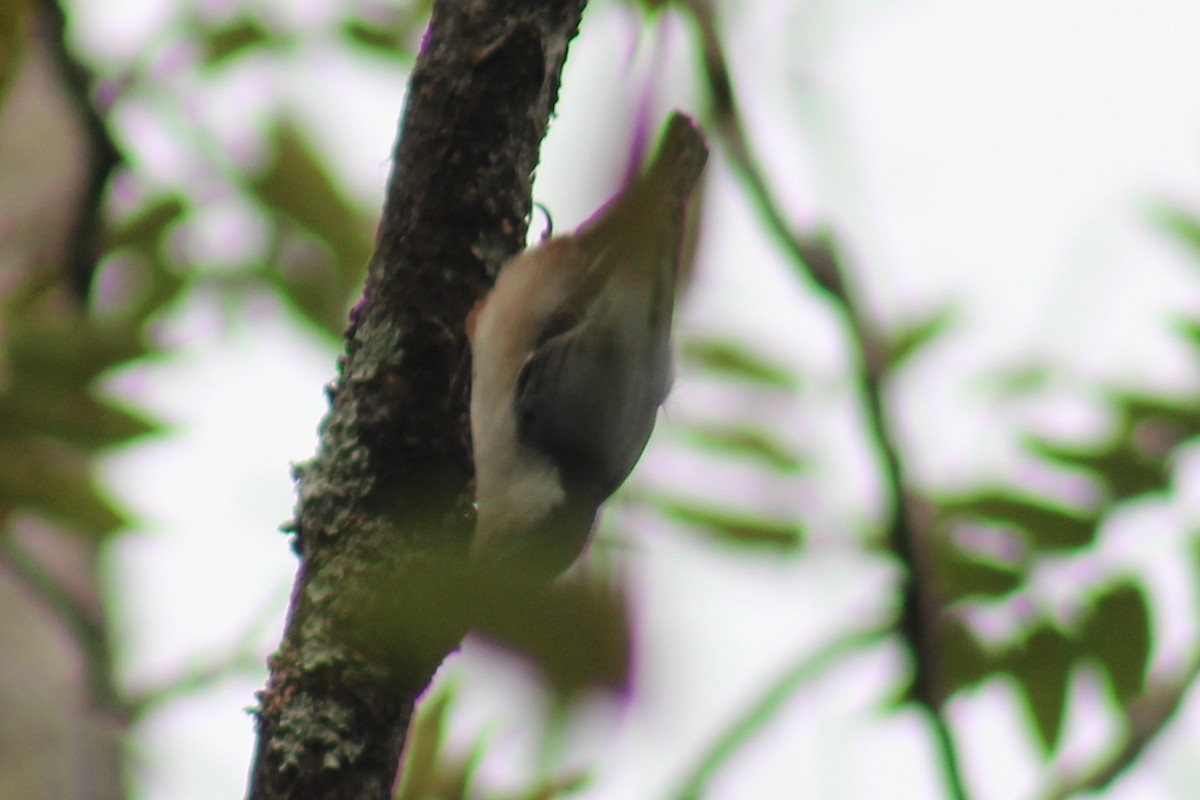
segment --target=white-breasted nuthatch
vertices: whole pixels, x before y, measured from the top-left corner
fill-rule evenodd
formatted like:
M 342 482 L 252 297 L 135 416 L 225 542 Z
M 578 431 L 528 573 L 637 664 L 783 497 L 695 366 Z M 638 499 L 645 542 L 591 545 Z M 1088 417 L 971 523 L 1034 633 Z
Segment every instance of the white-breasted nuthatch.
M 476 475 L 478 518 L 471 554 L 472 563 L 554 576 L 566 569 L 584 549 L 599 506 L 622 484 L 641 455 L 672 382 L 671 327 L 687 202 L 707 160 L 707 147 L 698 126 L 678 112 L 669 119 L 657 153 L 647 170 L 570 235 L 552 238 L 511 258 L 500 271 L 494 287 L 467 321 L 473 361 L 470 415 Z

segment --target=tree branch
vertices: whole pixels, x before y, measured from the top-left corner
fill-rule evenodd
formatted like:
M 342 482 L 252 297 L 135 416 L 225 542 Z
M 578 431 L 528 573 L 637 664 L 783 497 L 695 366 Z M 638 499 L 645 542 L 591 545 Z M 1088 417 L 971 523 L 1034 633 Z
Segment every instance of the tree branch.
M 853 653 L 884 640 L 889 631 L 869 630 L 855 632 L 827 644 L 815 653 L 807 653 L 769 685 L 757 701 L 740 715 L 716 740 L 677 790 L 670 795 L 677 800 L 696 800 L 702 796 L 702 790 L 738 750 L 747 741 L 768 721 L 801 686 L 818 678 L 836 663 Z
M 904 470 L 895 438 L 887 418 L 882 383 L 885 364 L 882 338 L 867 318 L 853 293 L 847 288 L 845 263 L 829 233 L 802 234 L 790 223 L 772 193 L 751 148 L 740 113 L 730 71 L 716 25 L 711 0 L 679 0 L 696 22 L 703 47 L 703 65 L 708 85 L 715 131 L 767 228 L 800 270 L 820 286 L 847 322 L 858 368 L 857 377 L 864 400 L 868 428 L 877 446 L 892 506 L 888 528 L 888 542 L 907 571 L 899 627 L 913 655 L 913 697 L 929 714 L 952 799 L 967 798 L 951 731 L 940 710 L 947 696 L 937 674 L 939 663 L 935 627 L 937 604 L 926 588 L 930 585 L 929 562 L 920 551 L 917 533 L 908 508 Z
M 203 691 L 233 676 L 241 674 L 258 674 L 261 668 L 261 647 L 266 629 L 274 620 L 280 599 L 274 591 L 268 602 L 251 617 L 238 637 L 215 654 L 196 655 L 189 659 L 191 663 L 176 674 L 128 691 L 123 699 L 126 719 L 137 721 L 163 705 Z
M 296 469 L 300 495 L 293 530 L 301 559 L 283 642 L 270 661 L 271 677 L 259 697 L 259 738 L 249 795 L 254 800 L 278 798 L 371 799 L 389 797 L 415 701 L 464 631 L 449 609 L 448 564 L 458 564 L 474 523 L 466 400 L 454 379 L 466 353 L 463 320 L 504 259 L 522 247 L 529 212 L 531 181 L 570 39 L 576 32 L 585 0 L 438 0 L 414 69 L 366 289 L 354 311 L 316 458 Z M 389 628 L 386 623 L 405 612 L 428 626 Z
M 111 644 L 102 611 L 69 589 L 67 581 L 21 544 L 18 538 L 9 531 L 0 531 L 0 570 L 7 569 L 53 614 L 78 648 L 82 659 L 88 696 L 97 706 L 123 718 L 124 705 L 113 675 Z M 91 546 L 81 535 L 55 531 L 50 535 L 79 536 L 78 543 Z

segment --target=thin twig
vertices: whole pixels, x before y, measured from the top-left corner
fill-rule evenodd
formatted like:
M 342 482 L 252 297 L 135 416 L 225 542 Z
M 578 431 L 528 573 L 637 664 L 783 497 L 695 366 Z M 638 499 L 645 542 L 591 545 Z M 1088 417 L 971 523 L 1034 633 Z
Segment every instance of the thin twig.
M 185 669 L 176 675 L 136 692 L 125 692 L 118 686 L 111 669 L 111 648 L 102 621 L 68 590 L 56 576 L 23 548 L 14 537 L 0 537 L 0 565 L 6 565 L 11 573 L 54 614 L 63 626 L 70 631 L 84 656 L 89 697 L 100 706 L 114 712 L 120 719 L 133 722 L 159 705 L 205 689 L 235 672 L 262 671 L 264 664 L 262 645 L 266 628 L 276 616 L 280 603 L 280 596 L 273 596 L 253 618 L 243 633 L 219 656 L 207 659 L 202 665 Z
M 123 705 L 112 674 L 111 650 L 103 619 L 83 601 L 64 586 L 62 580 L 18 542 L 17 537 L 0 535 L 0 563 L 7 564 L 13 575 L 20 580 L 31 593 L 40 600 L 71 634 L 71 638 L 78 646 L 84 662 L 84 671 L 90 699 L 100 707 L 120 710 Z
M 890 631 L 883 630 L 857 632 L 828 644 L 814 654 L 807 653 L 769 685 L 757 702 L 736 719 L 715 741 L 689 775 L 681 783 L 681 787 L 670 795 L 675 800 L 697 800 L 708 783 L 740 748 L 769 720 L 800 687 L 818 678 L 836 663 L 854 652 L 882 641 Z
M 710 0 L 680 0 L 694 18 L 703 41 L 704 61 L 715 131 L 766 226 L 797 266 L 825 291 L 850 326 L 869 429 L 879 449 L 885 480 L 893 504 L 888 529 L 888 541 L 907 571 L 899 628 L 913 654 L 913 698 L 929 712 L 952 799 L 961 800 L 968 798 L 949 725 L 940 712 L 946 696 L 937 679 L 937 644 L 930 620 L 936 611 L 936 603 L 927 593 L 928 573 L 925 560 L 919 556 L 916 533 L 907 508 L 904 471 L 896 441 L 888 423 L 881 380 L 886 366 L 879 354 L 884 351 L 879 337 L 846 285 L 844 263 L 829 235 L 801 235 L 786 218 L 752 152 L 737 103 L 730 71 L 717 29 Z
M 224 648 L 223 652 L 183 669 L 177 674 L 130 692 L 124 702 L 128 719 L 135 721 L 161 705 L 205 690 L 232 675 L 241 674 L 259 676 L 265 669 L 264 642 L 268 628 L 276 618 L 282 599 L 287 597 L 287 586 L 277 592 L 273 592 L 268 599 L 250 619 L 240 635 Z

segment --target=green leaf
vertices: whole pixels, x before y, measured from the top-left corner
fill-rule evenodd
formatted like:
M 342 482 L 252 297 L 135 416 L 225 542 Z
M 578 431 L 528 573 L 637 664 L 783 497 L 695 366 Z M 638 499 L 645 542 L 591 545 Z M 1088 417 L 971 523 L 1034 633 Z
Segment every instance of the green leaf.
M 684 525 L 699 529 L 728 544 L 762 546 L 792 550 L 799 546 L 801 539 L 799 527 L 795 522 L 774 521 L 725 509 L 707 508 L 685 501 L 656 496 L 651 500 L 663 514 Z
M 103 262 L 101 269 L 118 274 L 117 284 L 125 288 L 124 296 L 114 299 L 110 312 L 119 315 L 131 324 L 140 325 L 176 299 L 187 284 L 185 269 L 172 260 L 166 239 L 191 210 L 180 197 L 170 196 L 153 200 L 132 217 L 116 225 L 109 231 L 107 244 L 112 257 Z
M 151 353 L 138 326 L 116 321 L 110 322 L 87 321 L 76 318 L 61 317 L 53 320 L 13 321 L 6 332 L 6 345 L 9 367 L 22 383 L 41 386 L 84 387 L 105 371 Z
M 1196 255 L 1200 255 L 1200 220 L 1173 203 L 1161 202 L 1152 211 L 1153 216 L 1161 227 L 1194 250 Z
M 1125 703 L 1137 697 L 1142 692 L 1151 652 L 1151 623 L 1148 605 L 1141 589 L 1133 583 L 1123 583 L 1114 587 L 1100 598 L 1089 615 L 1082 636 L 1082 643 L 1085 651 L 1096 658 L 1104 665 L 1118 700 Z
M 4 458 L 0 459 L 0 508 L 23 508 L 43 515 L 87 536 L 102 537 L 127 524 L 127 517 L 108 500 L 93 483 L 83 460 L 75 455 L 54 453 L 46 448 L 19 441 L 7 441 L 3 443 Z
M 438 784 L 437 778 L 448 720 L 450 704 L 457 689 L 453 684 L 439 683 L 419 705 L 403 756 L 403 768 L 400 772 L 401 783 L 394 800 L 421 800 L 434 795 Z
M 935 557 L 938 570 L 939 582 L 947 596 L 947 602 L 951 603 L 974 597 L 994 598 L 1009 594 L 1021 586 L 1025 578 L 1025 571 L 1018 565 L 1003 562 L 991 557 L 965 549 L 948 537 L 939 537 L 935 551 Z
M 151 252 L 159 246 L 163 237 L 173 225 L 181 220 L 187 211 L 184 201 L 178 196 L 169 196 L 153 200 L 131 218 L 115 225 L 108 234 L 108 248 L 113 251 L 128 247 L 133 247 L 144 252 Z
M 356 45 L 375 54 L 394 60 L 408 60 L 409 55 L 401 46 L 402 37 L 401 32 L 391 27 L 376 25 L 360 19 L 352 19 L 342 23 L 341 32 L 344 37 Z
M 30 31 L 29 22 L 32 16 L 30 12 L 31 0 L 4 0 L 0 5 L 0 110 L 3 109 L 10 83 L 19 70 L 26 52 Z
M 795 392 L 798 381 L 792 372 L 760 359 L 744 348 L 727 342 L 707 341 L 693 341 L 686 344 L 683 350 L 683 357 L 704 371 L 719 374 L 744 382 Z
M 344 20 L 339 27 L 342 36 L 365 51 L 392 61 L 409 64 L 414 57 L 413 46 L 416 39 L 425 29 L 432 10 L 432 0 L 411 0 L 403 4 L 393 4 L 386 8 L 379 6 L 372 9 L 369 18 L 360 17 Z
M 473 585 L 470 589 L 479 592 L 477 598 L 479 610 L 477 632 L 528 658 L 560 697 L 569 697 L 586 688 L 604 688 L 621 692 L 629 687 L 631 651 L 627 612 L 623 598 L 609 586 L 561 585 L 549 587 L 504 576 L 493 576 L 499 578 L 492 586 Z
M 359 577 L 360 585 L 347 588 L 354 596 L 344 628 L 338 632 L 354 645 L 400 672 L 432 670 L 469 628 L 530 662 L 561 697 L 570 697 L 580 690 L 594 688 L 623 692 L 628 689 L 630 654 L 628 618 L 623 597 L 610 586 L 547 583 L 545 568 L 537 565 L 506 564 L 495 568 L 483 563 L 466 570 L 463 558 L 425 555 L 398 575 L 394 564 Z
M 688 445 L 717 452 L 724 455 L 749 458 L 763 463 L 769 468 L 778 472 L 791 474 L 798 473 L 801 469 L 801 461 L 797 456 L 779 446 L 775 439 L 764 432 L 744 428 L 735 430 L 696 426 L 689 426 L 680 433 L 681 439 Z
M 1072 667 L 1077 653 L 1076 644 L 1058 628 L 1042 625 L 1033 631 L 1020 648 L 1010 653 L 1004 662 L 1022 690 L 1042 746 L 1047 753 L 1053 752 L 1058 745 L 1064 720 Z
M 1098 520 L 1094 514 L 1067 507 L 1048 499 L 1023 494 L 1001 488 L 985 490 L 963 497 L 942 501 L 939 512 L 949 519 L 957 518 L 1007 526 L 1024 533 L 1034 548 L 1053 551 L 1078 548 L 1091 544 L 1097 531 Z
M 1053 384 L 1056 373 L 1044 365 L 1021 364 L 1017 366 L 1003 369 L 983 379 L 982 384 L 988 392 L 1002 398 L 1020 397 Z
M 25 387 L 18 384 L 9 387 L 9 391 L 0 395 L 0 439 L 23 437 L 43 437 L 55 439 L 85 451 L 94 451 L 122 444 L 134 438 L 155 432 L 159 427 L 139 413 L 74 389 Z
M 1117 398 L 1121 411 L 1126 419 L 1125 435 L 1133 438 L 1147 458 L 1157 457 L 1164 462 L 1168 452 L 1179 444 L 1200 434 L 1200 399 L 1187 404 L 1169 399 L 1139 395 L 1122 395 Z M 1160 434 L 1154 437 L 1160 441 L 1151 443 L 1144 440 L 1148 434 L 1157 430 Z
M 205 51 L 204 60 L 209 67 L 216 67 L 252 49 L 261 49 L 273 43 L 275 36 L 258 19 L 246 17 L 234 21 L 208 33 L 203 43 Z
M 941 657 L 941 668 L 948 694 L 971 687 L 981 682 L 996 670 L 997 661 L 984 647 L 965 621 L 952 614 L 942 615 L 938 622 L 938 640 Z
M 1195 351 L 1200 352 L 1200 323 L 1193 319 L 1182 317 L 1171 320 L 1171 327 L 1186 340 L 1187 344 Z
M 253 180 L 252 190 L 264 205 L 285 215 L 320 238 L 330 243 L 335 250 L 358 253 L 364 266 L 371 249 L 369 236 L 364 228 L 365 217 L 349 201 L 321 158 L 307 140 L 304 133 L 293 121 L 284 120 L 274 132 L 275 158 L 267 170 Z
M 921 321 L 906 327 L 901 328 L 890 335 L 887 342 L 886 364 L 892 369 L 898 366 L 947 330 L 954 320 L 953 315 L 949 310 L 942 310 Z
M 325 245 L 333 255 L 334 269 L 328 270 L 306 263 L 280 266 L 281 285 L 299 309 L 313 321 L 334 335 L 342 334 L 352 292 L 358 291 L 372 251 L 370 219 L 349 201 L 320 158 L 293 122 L 285 121 L 275 132 L 275 158 L 271 166 L 253 181 L 251 190 L 263 205 L 297 225 Z
M 295 310 L 330 336 L 340 335 L 347 323 L 346 306 L 349 294 L 335 256 L 318 241 L 305 237 L 297 240 L 300 246 L 289 248 L 287 256 L 276 259 L 277 270 L 269 275 Z
M 1161 492 L 1167 488 L 1168 478 L 1165 465 L 1153 462 L 1134 450 L 1128 437 L 1120 437 L 1108 441 L 1081 447 L 1055 444 L 1039 440 L 1027 440 L 1027 445 L 1031 451 L 1045 458 L 1090 472 L 1102 481 L 1107 488 L 1110 500 L 1114 502 L 1153 492 Z
M 554 800 L 558 798 L 577 796 L 595 781 L 585 772 L 577 771 L 558 776 L 550 776 L 542 779 L 534 786 L 512 796 L 512 800 Z
M 673 2 L 673 0 L 629 0 L 633 3 L 642 7 L 644 11 L 651 15 L 656 14 Z

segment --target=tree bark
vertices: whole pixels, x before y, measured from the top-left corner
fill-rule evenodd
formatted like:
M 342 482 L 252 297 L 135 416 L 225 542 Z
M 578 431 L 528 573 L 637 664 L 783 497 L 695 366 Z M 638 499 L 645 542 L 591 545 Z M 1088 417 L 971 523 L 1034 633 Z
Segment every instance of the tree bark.
M 554 103 L 569 42 L 577 30 L 585 0 L 438 0 L 414 68 L 365 293 L 353 312 L 315 459 L 295 469 L 300 491 L 294 529 L 299 566 L 283 641 L 270 660 L 270 679 L 259 695 L 257 750 L 249 788 L 249 798 L 389 798 L 414 704 L 464 631 L 447 585 L 474 528 L 472 473 L 466 403 L 464 319 L 503 261 L 522 246 L 529 216 L 532 175 Z

